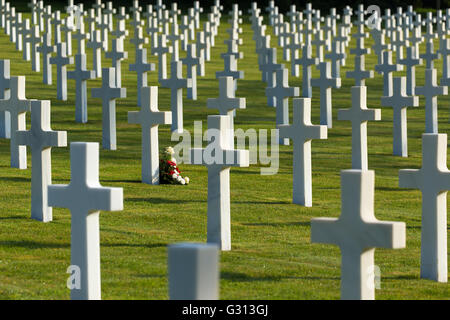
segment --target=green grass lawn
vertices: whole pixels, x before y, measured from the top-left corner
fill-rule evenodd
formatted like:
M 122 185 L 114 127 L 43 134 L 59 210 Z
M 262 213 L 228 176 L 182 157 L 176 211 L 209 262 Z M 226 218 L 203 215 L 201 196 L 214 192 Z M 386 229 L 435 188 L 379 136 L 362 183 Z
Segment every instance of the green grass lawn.
M 231 170 L 231 195 L 232 251 L 221 253 L 221 272 L 220 295 L 221 299 L 338 299 L 340 295 L 340 253 L 337 246 L 310 244 L 310 220 L 315 217 L 338 217 L 340 213 L 340 170 L 351 168 L 351 127 L 348 121 L 337 121 L 337 109 L 350 107 L 352 79 L 345 78 L 345 72 L 353 68 L 353 56 L 349 54 L 346 66 L 341 69 L 342 89 L 333 90 L 333 128 L 328 131 L 328 139 L 312 141 L 313 208 L 307 208 L 292 204 L 292 146 L 280 146 L 280 167 L 277 175 L 262 176 L 259 165 Z M 140 126 L 127 124 L 127 111 L 136 111 L 136 73 L 128 71 L 128 64 L 134 62 L 134 48 L 127 38 L 126 47 L 130 58 L 122 63 L 122 85 L 127 88 L 127 99 L 117 99 L 117 151 L 100 150 L 100 178 L 103 186 L 124 187 L 124 210 L 120 212 L 102 212 L 100 217 L 102 290 L 102 299 L 168 299 L 167 264 L 167 244 L 184 241 L 206 242 L 207 170 L 203 166 L 181 165 L 181 171 L 192 179 L 189 186 L 160 185 L 152 186 L 140 183 L 141 161 Z M 10 168 L 9 140 L 0 138 L 0 299 L 69 299 L 70 293 L 66 286 L 67 269 L 70 264 L 70 211 L 54 208 L 54 222 L 45 224 L 30 219 L 30 171 Z M 400 250 L 376 249 L 375 260 L 381 271 L 381 289 L 376 291 L 377 299 L 449 299 L 449 285 L 420 279 L 421 194 L 416 190 L 398 189 L 398 170 L 404 168 L 419 168 L 421 164 L 421 135 L 424 130 L 424 101 L 421 96 L 420 107 L 408 109 L 409 158 L 392 157 L 392 108 L 382 108 L 382 121 L 368 123 L 369 168 L 376 171 L 375 213 L 378 219 L 407 222 L 407 248 Z M 2 31 L 0 37 L 0 59 L 11 59 L 11 75 L 26 75 L 27 98 L 52 100 L 52 129 L 68 131 L 68 143 L 76 141 L 101 142 L 101 100 L 88 97 L 89 120 L 87 124 L 75 124 L 75 82 L 68 79 L 68 101 L 56 101 L 56 68 L 52 87 L 42 84 L 42 73 L 35 73 Z M 273 129 L 275 125 L 275 109 L 266 105 L 265 87 L 258 69 L 252 32 L 246 16 L 243 27 L 244 59 L 239 60 L 239 70 L 245 71 L 245 80 L 239 80 L 236 96 L 246 98 L 247 108 L 236 113 L 235 128 Z M 218 96 L 218 83 L 214 73 L 223 69 L 223 61 L 219 55 L 227 50 L 223 42 L 227 37 L 227 17 L 223 17 L 215 47 L 211 51 L 212 60 L 206 64 L 206 76 L 198 79 L 198 101 L 184 99 L 184 128 L 192 132 L 194 120 L 202 120 L 206 130 L 207 115 L 218 113 L 206 107 L 206 98 Z M 53 183 L 66 184 L 70 181 L 69 148 L 53 148 Z M 377 73 L 374 79 L 366 80 L 369 108 L 381 108 L 382 78 Z M 449 97 L 439 97 L 439 127 L 441 134 L 449 131 Z M 161 150 L 177 143 L 170 140 L 170 126 L 160 126 L 159 143 Z M 319 124 L 319 91 L 314 87 L 312 103 L 312 123 Z M 159 109 L 170 110 L 170 91 L 161 87 L 159 91 Z M 377 57 L 372 53 L 366 57 L 366 69 L 374 69 Z M 417 86 L 424 83 L 424 66 L 417 68 Z M 157 85 L 157 72 L 150 72 L 148 85 Z M 88 81 L 88 88 L 100 87 L 101 79 Z M 290 85 L 301 86 L 301 78 L 290 78 Z M 92 52 L 88 48 L 88 67 L 92 67 Z M 440 61 L 435 63 L 440 79 L 442 70 Z M 111 62 L 103 57 L 103 67 L 111 66 Z M 31 169 L 31 155 L 28 151 L 28 165 Z M 279 61 L 282 61 L 282 50 L 278 49 Z M 372 39 L 367 39 L 366 46 L 372 46 Z M 156 56 L 149 56 L 150 61 L 157 62 Z M 314 69 L 313 77 L 318 77 L 318 70 Z M 272 36 L 272 45 L 276 45 L 276 38 Z M 27 127 L 31 123 L 27 114 Z M 353 38 L 350 47 L 356 44 Z

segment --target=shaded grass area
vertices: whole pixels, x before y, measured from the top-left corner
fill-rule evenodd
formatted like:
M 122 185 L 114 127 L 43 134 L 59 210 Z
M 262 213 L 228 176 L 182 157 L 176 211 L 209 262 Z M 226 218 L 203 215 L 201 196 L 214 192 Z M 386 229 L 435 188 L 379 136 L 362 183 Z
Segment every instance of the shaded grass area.
M 340 282 L 340 252 L 336 246 L 310 244 L 310 220 L 315 217 L 337 217 L 340 213 L 340 170 L 351 167 L 351 129 L 349 121 L 337 121 L 337 108 L 350 108 L 352 79 L 345 78 L 345 72 L 354 68 L 351 54 L 341 71 L 343 84 L 341 89 L 333 91 L 334 125 L 328 134 L 328 140 L 312 141 L 313 183 L 313 208 L 306 208 L 292 204 L 292 146 L 280 146 L 280 172 L 273 176 L 260 175 L 260 165 L 231 170 L 231 197 L 232 251 L 221 253 L 221 299 L 338 299 Z M 126 47 L 130 58 L 122 63 L 122 85 L 127 88 L 127 99 L 117 99 L 117 151 L 100 150 L 100 177 L 103 185 L 124 188 L 124 211 L 115 213 L 101 212 L 101 238 L 102 298 L 107 299 L 167 299 L 167 245 L 179 241 L 206 242 L 207 172 L 203 166 L 180 165 L 184 174 L 192 178 L 189 186 L 160 185 L 151 186 L 140 183 L 140 127 L 127 123 L 127 112 L 136 110 L 136 75 L 128 70 L 128 65 L 135 59 L 133 46 L 126 40 Z M 70 264 L 70 213 L 64 209 L 54 209 L 54 222 L 43 224 L 30 219 L 30 171 L 9 168 L 9 141 L 1 138 L 0 148 L 0 299 L 69 299 L 69 291 L 66 287 L 67 268 Z M 409 158 L 392 157 L 392 109 L 382 107 L 382 121 L 368 123 L 369 167 L 376 171 L 375 211 L 380 220 L 406 221 L 407 227 L 407 248 L 402 250 L 376 249 L 376 263 L 381 269 L 381 289 L 376 292 L 378 299 L 449 299 L 449 285 L 419 279 L 421 207 L 421 197 L 418 191 L 398 189 L 398 170 L 402 168 L 419 168 L 421 164 L 421 134 L 424 130 L 424 101 L 421 96 L 419 108 L 408 109 Z M 22 60 L 22 55 L 2 32 L 0 39 L 0 59 L 11 59 L 11 75 L 27 75 L 27 98 L 52 100 L 52 126 L 54 130 L 67 130 L 69 142 L 78 141 L 101 142 L 101 100 L 88 97 L 89 121 L 86 125 L 74 123 L 75 82 L 68 79 L 68 101 L 56 101 L 56 69 L 52 86 L 42 85 L 42 73 L 31 72 L 31 63 Z M 252 32 L 246 18 L 243 28 L 244 45 L 240 46 L 245 56 L 239 63 L 239 70 L 245 71 L 245 79 L 239 81 L 236 96 L 247 98 L 247 108 L 236 113 L 235 128 L 273 129 L 275 125 L 275 109 L 266 106 L 265 87 L 258 69 Z M 202 120 L 206 130 L 206 116 L 217 112 L 206 108 L 206 98 L 218 96 L 218 84 L 214 72 L 224 69 L 220 53 L 227 51 L 223 41 L 228 36 L 225 30 L 229 27 L 224 16 L 205 76 L 198 79 L 198 101 L 184 99 L 184 127 L 192 133 L 194 121 Z M 53 182 L 66 184 L 70 181 L 69 148 L 54 148 L 53 153 Z M 382 89 L 382 78 L 377 73 L 375 78 L 367 80 L 368 108 L 379 108 Z M 439 97 L 439 128 L 442 133 L 449 132 L 449 97 Z M 159 144 L 161 149 L 177 143 L 170 140 L 170 126 L 160 126 Z M 159 109 L 170 110 L 170 94 L 169 89 L 159 88 Z M 317 124 L 319 120 L 318 88 L 314 88 L 312 103 L 312 121 Z M 366 57 L 366 69 L 373 69 L 377 57 L 372 53 Z M 424 67 L 419 67 L 416 72 L 418 86 L 424 83 Z M 157 85 L 157 72 L 150 72 L 149 85 Z M 87 82 L 89 88 L 100 87 L 101 78 Z M 291 77 L 290 85 L 301 86 L 301 79 Z M 92 53 L 88 48 L 88 66 L 92 66 Z M 442 66 L 439 60 L 436 64 L 440 78 Z M 103 56 L 103 66 L 110 66 L 110 61 Z M 319 77 L 318 70 L 313 69 L 313 77 Z M 157 63 L 156 57 L 148 56 L 151 62 Z M 371 47 L 372 41 L 368 38 L 366 45 Z M 278 49 L 279 62 L 283 53 Z M 30 153 L 27 161 L 31 169 Z M 272 45 L 277 45 L 273 36 Z

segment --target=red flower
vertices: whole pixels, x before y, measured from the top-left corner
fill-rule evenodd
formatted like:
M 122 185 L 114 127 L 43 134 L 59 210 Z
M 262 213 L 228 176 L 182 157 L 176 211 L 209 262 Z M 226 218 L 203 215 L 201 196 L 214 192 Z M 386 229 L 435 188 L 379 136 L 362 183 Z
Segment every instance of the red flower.
M 175 163 L 171 161 L 167 161 L 167 163 L 171 166 L 176 167 L 176 164 Z

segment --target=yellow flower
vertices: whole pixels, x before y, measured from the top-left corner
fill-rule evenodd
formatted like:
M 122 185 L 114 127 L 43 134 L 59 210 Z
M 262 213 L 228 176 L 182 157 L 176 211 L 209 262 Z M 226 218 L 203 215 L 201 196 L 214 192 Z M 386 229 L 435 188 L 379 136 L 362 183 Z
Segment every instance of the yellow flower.
M 166 147 L 165 149 L 165 153 L 172 155 L 175 153 L 173 148 L 171 147 Z

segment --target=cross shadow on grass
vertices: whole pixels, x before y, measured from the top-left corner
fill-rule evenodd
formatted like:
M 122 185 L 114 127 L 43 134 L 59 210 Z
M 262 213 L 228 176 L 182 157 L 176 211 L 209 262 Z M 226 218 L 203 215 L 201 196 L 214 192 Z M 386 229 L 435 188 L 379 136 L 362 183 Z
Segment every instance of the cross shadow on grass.
M 128 198 L 124 199 L 127 201 L 136 202 L 144 202 L 154 204 L 165 204 L 169 203 L 173 204 L 188 203 L 202 203 L 206 201 L 202 200 L 184 199 L 179 199 L 161 198 L 153 197 L 151 198 Z
M 276 205 L 293 204 L 289 201 L 232 201 L 232 203 L 237 204 L 265 204 Z
M 14 216 L 10 216 L 8 217 L 0 217 L 0 220 L 28 220 L 29 218 L 30 217 Z
M 127 180 L 117 180 L 105 179 L 101 179 L 101 182 L 104 183 L 142 183 L 142 181 L 140 180 L 131 180 L 133 179 Z M 147 185 L 150 186 L 152 185 Z
M 70 244 L 66 243 L 55 243 L 41 242 L 37 242 L 25 240 L 21 241 L 0 241 L 0 246 L 13 247 L 20 247 L 28 249 L 43 249 L 52 248 L 50 249 L 59 248 L 70 248 Z
M 340 280 L 340 277 L 306 277 L 284 276 L 255 276 L 257 277 L 247 275 L 247 274 L 235 272 L 221 272 L 221 279 L 229 280 L 235 282 L 242 282 L 265 281 L 280 281 L 285 279 L 300 280 Z
M 141 244 L 131 243 L 108 243 L 104 244 L 101 244 L 102 247 L 126 247 L 145 248 L 149 249 L 154 248 L 168 247 L 166 246 L 169 244 L 165 243 L 154 243 L 144 244 L 146 243 Z
M 0 177 L 0 180 L 16 182 L 30 182 L 30 178 L 22 177 Z
M 309 227 L 310 226 L 310 222 L 269 222 L 267 223 L 244 223 L 241 225 L 250 226 L 268 226 L 273 227 L 292 226 L 305 226 Z

